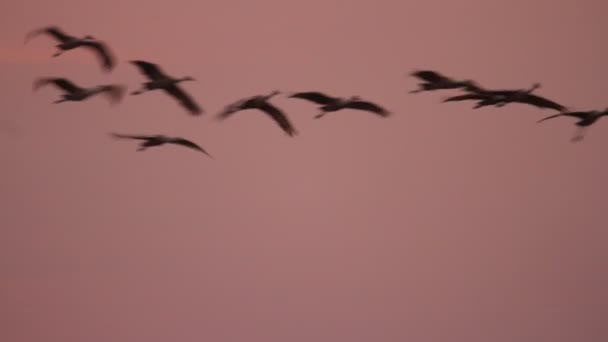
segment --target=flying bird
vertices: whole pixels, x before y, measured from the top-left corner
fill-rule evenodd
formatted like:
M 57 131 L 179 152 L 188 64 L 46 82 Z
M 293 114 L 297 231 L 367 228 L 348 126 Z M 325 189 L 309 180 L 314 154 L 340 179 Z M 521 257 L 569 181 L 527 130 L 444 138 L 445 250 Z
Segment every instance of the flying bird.
M 121 139 L 143 140 L 139 147 L 136 151 L 143 151 L 147 149 L 147 148 L 160 146 L 166 144 L 174 144 L 179 145 L 193 149 L 201 152 L 205 154 L 209 157 L 213 159 L 213 157 L 204 149 L 195 143 L 189 140 L 183 138 L 177 137 L 171 137 L 163 135 L 132 135 L 115 133 L 111 133 L 110 136 Z
M 295 98 L 307 100 L 320 105 L 321 113 L 318 114 L 313 118 L 318 119 L 324 116 L 328 113 L 338 111 L 344 109 L 353 109 L 367 111 L 382 117 L 387 117 L 391 115 L 389 111 L 371 102 L 362 100 L 359 96 L 354 96 L 347 98 L 332 97 L 320 92 L 297 92 L 288 96 L 291 98 Z
M 504 96 L 488 94 L 474 93 L 465 94 L 449 97 L 443 100 L 443 102 L 456 102 L 470 100 L 475 100 L 479 102 L 472 108 L 476 109 L 484 106 L 488 106 L 493 105 L 497 106 L 507 98 Z
M 274 91 L 267 95 L 258 95 L 243 99 L 226 106 L 223 111 L 218 114 L 217 118 L 221 120 L 225 119 L 237 112 L 249 109 L 257 109 L 262 111 L 271 117 L 280 127 L 286 134 L 292 137 L 298 134 L 296 130 L 285 114 L 275 106 L 269 102 L 270 99 L 281 93 L 278 91 Z
M 30 32 L 26 35 L 25 42 L 26 43 L 31 39 L 42 34 L 46 34 L 56 39 L 59 43 L 56 47 L 60 50 L 51 57 L 57 57 L 66 51 L 81 47 L 87 48 L 95 53 L 100 61 L 103 69 L 108 72 L 114 68 L 115 64 L 115 58 L 107 45 L 103 42 L 89 35 L 85 36 L 81 38 L 69 35 L 64 32 L 59 28 L 54 26 L 44 28 L 35 30 Z
M 507 104 L 508 96 L 502 93 L 494 93 L 491 91 L 481 90 L 479 91 L 474 91 L 460 95 L 452 96 L 444 99 L 443 102 L 457 102 L 470 100 L 477 101 L 477 103 L 472 109 L 477 109 L 482 107 L 489 106 L 501 107 Z
M 573 142 L 580 141 L 584 139 L 584 134 L 587 128 L 597 122 L 600 118 L 604 116 L 608 116 L 608 108 L 604 109 L 606 110 L 601 111 L 597 110 L 587 111 L 569 112 L 565 112 L 549 116 L 542 119 L 537 122 L 539 123 L 554 118 L 563 116 L 576 118 L 579 120 L 575 123 L 578 127 L 577 133 L 572 139 Z
M 478 102 L 474 109 L 486 106 L 494 105 L 496 107 L 502 107 L 510 103 L 522 103 L 531 105 L 542 109 L 543 108 L 553 109 L 562 112 L 568 109 L 564 106 L 548 99 L 531 93 L 541 87 L 540 83 L 535 83 L 529 89 L 511 90 L 490 90 L 484 89 L 473 83 L 464 88 L 470 93 L 451 97 L 444 99 L 444 102 L 460 101 L 469 100 L 477 100 Z
M 176 99 L 186 109 L 193 115 L 199 115 L 203 113 L 203 109 L 183 90 L 178 85 L 178 83 L 186 81 L 196 81 L 193 77 L 174 78 L 168 75 L 156 64 L 139 60 L 134 60 L 129 62 L 136 66 L 142 74 L 146 76 L 150 81 L 144 83 L 141 89 L 130 94 L 134 95 L 138 95 L 148 91 L 159 89 L 163 90 Z
M 409 93 L 417 93 L 426 91 L 430 91 L 446 89 L 456 89 L 465 87 L 473 84 L 473 81 L 470 80 L 458 81 L 443 75 L 438 72 L 429 70 L 422 70 L 418 71 L 414 71 L 409 75 L 425 81 L 418 84 L 419 88 L 415 90 L 410 91 Z
M 125 86 L 117 84 L 100 85 L 95 87 L 88 88 L 84 88 L 76 85 L 72 82 L 64 78 L 40 78 L 35 81 L 33 85 L 33 90 L 36 91 L 43 86 L 52 85 L 64 91 L 62 98 L 54 102 L 55 104 L 70 101 L 81 101 L 98 94 L 106 95 L 111 104 L 115 104 L 121 101 L 126 90 Z
M 553 109 L 559 111 L 567 111 L 566 107 L 562 105 L 543 97 L 533 94 L 533 91 L 541 87 L 541 83 L 534 83 L 530 88 L 517 90 L 498 90 L 488 91 L 491 95 L 502 97 L 502 101 L 496 105 L 500 107 L 505 105 L 510 102 L 515 103 L 522 103 L 532 105 L 541 108 Z M 486 95 L 488 92 L 485 91 Z

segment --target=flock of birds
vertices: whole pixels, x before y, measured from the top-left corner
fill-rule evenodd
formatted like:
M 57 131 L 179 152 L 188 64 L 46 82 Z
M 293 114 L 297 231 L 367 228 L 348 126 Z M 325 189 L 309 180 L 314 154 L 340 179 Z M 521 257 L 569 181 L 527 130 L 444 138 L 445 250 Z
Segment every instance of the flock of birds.
M 440 90 L 459 89 L 465 93 L 444 99 L 443 102 L 476 101 L 475 109 L 487 106 L 502 107 L 510 103 L 521 103 L 554 110 L 559 113 L 543 118 L 539 122 L 562 116 L 577 118 L 578 131 L 571 141 L 581 141 L 584 137 L 585 129 L 603 116 L 608 115 L 608 108 L 602 111 L 597 110 L 587 111 L 570 111 L 567 107 L 532 93 L 542 85 L 536 83 L 528 89 L 512 90 L 495 90 L 485 89 L 472 80 L 456 80 L 431 70 L 413 71 L 410 75 L 422 81 L 417 89 L 409 92 L 416 93 Z M 148 79 L 139 90 L 131 92 L 131 95 L 138 95 L 154 90 L 162 90 L 173 98 L 192 115 L 201 115 L 205 110 L 185 91 L 178 84 L 187 81 L 196 81 L 193 77 L 173 77 L 163 71 L 159 65 L 144 60 L 133 60 L 129 62 L 136 67 L 142 75 Z M 87 48 L 97 55 L 104 71 L 111 72 L 117 63 L 107 44 L 89 35 L 82 37 L 71 36 L 56 26 L 52 26 L 32 31 L 26 35 L 25 42 L 43 33 L 59 41 L 56 47 L 60 50 L 52 56 L 57 57 L 66 51 L 78 48 Z M 318 119 L 331 112 L 347 109 L 366 111 L 385 118 L 391 115 L 389 111 L 379 105 L 356 96 L 347 98 L 333 97 L 317 91 L 288 93 L 287 97 L 310 101 L 318 106 L 319 112 L 314 118 Z M 121 101 L 126 91 L 126 87 L 118 84 L 109 84 L 90 87 L 82 87 L 65 78 L 40 78 L 34 82 L 34 90 L 47 85 L 53 85 L 63 91 L 62 97 L 53 103 L 60 103 L 68 101 L 81 101 L 102 93 L 114 104 Z M 243 99 L 228 105 L 217 115 L 217 119 L 223 120 L 238 112 L 251 109 L 259 110 L 267 115 L 288 135 L 292 137 L 298 133 L 286 114 L 270 102 L 272 98 L 282 93 L 278 91 L 274 91 L 266 95 L 258 95 Z M 138 151 L 167 144 L 175 144 L 195 149 L 211 157 L 207 151 L 197 144 L 185 138 L 162 135 L 140 135 L 111 133 L 112 137 L 123 139 L 141 140 Z

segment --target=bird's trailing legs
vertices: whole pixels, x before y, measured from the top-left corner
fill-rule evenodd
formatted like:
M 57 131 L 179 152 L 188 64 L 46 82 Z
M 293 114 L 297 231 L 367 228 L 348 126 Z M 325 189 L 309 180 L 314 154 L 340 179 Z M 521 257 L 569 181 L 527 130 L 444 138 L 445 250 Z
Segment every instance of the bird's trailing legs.
M 61 99 L 54 101 L 53 104 L 56 104 L 68 101 L 67 99 Z
M 415 89 L 408 92 L 411 94 L 413 94 L 428 91 L 433 90 L 433 89 L 430 84 L 423 83 L 419 83 L 418 85 L 418 89 Z
M 508 103 L 499 100 L 493 99 L 486 99 L 478 102 L 473 108 L 473 109 L 477 109 L 482 107 L 489 106 L 502 107 L 506 105 Z
M 578 128 L 575 135 L 571 140 L 571 142 L 579 142 L 583 140 L 584 140 L 585 128 L 586 127 L 578 127 Z
M 142 145 L 140 146 L 135 150 L 139 152 L 146 150 L 148 147 L 149 146 Z
M 131 95 L 138 95 L 144 93 L 146 90 L 142 88 L 142 89 L 135 91 L 131 92 Z
M 485 101 L 481 101 L 477 103 L 473 108 L 474 109 L 478 109 L 482 107 L 489 106 L 492 104 L 490 103 Z
M 314 116 L 314 119 L 318 119 L 321 118 L 327 114 L 328 113 L 324 111 Z
M 52 57 L 56 57 L 60 56 L 63 52 L 64 51 L 60 51 L 56 52 L 56 53 L 52 55 Z

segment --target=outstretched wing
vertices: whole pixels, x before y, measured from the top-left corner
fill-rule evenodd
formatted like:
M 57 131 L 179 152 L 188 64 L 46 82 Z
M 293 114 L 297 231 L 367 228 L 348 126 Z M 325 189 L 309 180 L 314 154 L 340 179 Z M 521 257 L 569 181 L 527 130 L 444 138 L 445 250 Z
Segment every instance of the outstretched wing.
M 297 132 L 285 114 L 280 110 L 278 108 L 267 102 L 257 108 L 261 110 L 270 116 L 289 136 L 293 136 L 297 135 Z
M 244 109 L 243 106 L 247 103 L 248 99 L 242 99 L 225 106 L 223 110 L 218 114 L 216 118 L 219 120 L 221 120 L 225 119 L 229 117 L 233 114 L 239 111 Z
M 60 42 L 66 42 L 73 39 L 73 37 L 63 32 L 62 30 L 55 26 L 50 26 L 52 27 L 47 27 L 31 31 L 26 35 L 25 39 L 25 43 L 26 43 L 33 38 L 41 34 L 47 34 L 51 36 Z
M 179 87 L 176 84 L 164 89 L 166 92 L 178 100 L 182 106 L 188 110 L 192 115 L 199 115 L 203 113 L 202 109 L 190 96 Z
M 106 96 L 110 101 L 110 102 L 114 104 L 120 102 L 124 96 L 126 91 L 126 87 L 123 85 L 115 84 L 111 84 L 113 85 L 107 85 L 103 86 L 103 90 L 102 94 Z
M 484 100 L 490 98 L 490 96 L 481 94 L 463 94 L 465 95 L 460 95 L 447 98 L 442 101 L 445 102 L 453 102 L 457 101 L 474 100 Z
M 112 70 L 115 64 L 115 59 L 113 55 L 106 44 L 100 41 L 86 41 L 82 43 L 82 46 L 90 49 L 95 52 L 99 59 L 104 69 L 104 70 L 108 71 Z
M 114 133 L 110 133 L 111 136 L 115 138 L 124 139 L 146 140 L 152 139 L 153 137 L 154 136 L 146 135 L 133 135 Z
M 567 112 L 565 113 L 561 113 L 549 116 L 537 121 L 537 123 L 543 122 L 543 121 L 563 116 L 565 116 L 577 118 L 582 120 L 586 118 L 589 114 L 589 112 Z
M 141 73 L 145 75 L 152 80 L 160 79 L 168 77 L 161 69 L 157 64 L 152 63 L 140 60 L 134 60 L 129 62 L 134 65 L 138 68 Z
M 517 102 L 527 103 L 541 108 L 548 108 L 556 110 L 562 112 L 568 109 L 566 107 L 543 97 L 532 94 L 528 94 L 523 100 Z
M 186 139 L 182 138 L 176 138 L 171 141 L 171 143 L 191 148 L 199 151 L 202 152 L 211 158 L 213 158 L 208 152 L 201 147 L 195 143 Z
M 388 117 L 391 113 L 387 110 L 373 103 L 366 101 L 352 101 L 348 103 L 346 107 L 348 108 L 366 111 L 376 114 L 383 117 Z
M 300 92 L 292 94 L 288 97 L 293 98 L 295 98 L 304 99 L 315 103 L 321 105 L 326 105 L 335 102 L 337 99 L 333 97 L 327 95 L 320 92 Z
M 422 70 L 420 71 L 415 71 L 410 74 L 410 75 L 426 81 L 431 83 L 448 82 L 453 82 L 453 80 L 437 72 L 429 70 Z
M 45 86 L 49 84 L 53 84 L 59 88 L 65 91 L 70 93 L 74 93 L 83 90 L 70 81 L 64 78 L 40 78 L 35 81 L 33 87 L 34 91 L 38 90 L 40 87 Z

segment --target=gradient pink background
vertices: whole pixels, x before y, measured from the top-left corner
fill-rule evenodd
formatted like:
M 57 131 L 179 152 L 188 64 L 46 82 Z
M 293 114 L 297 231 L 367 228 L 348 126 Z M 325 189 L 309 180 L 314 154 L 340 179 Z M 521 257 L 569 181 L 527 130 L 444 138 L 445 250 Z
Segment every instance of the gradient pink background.
M 454 91 L 408 95 L 418 82 L 404 75 L 417 68 L 435 69 L 458 78 L 473 78 L 489 88 L 525 88 L 537 80 L 543 84 L 538 93 L 579 110 L 606 108 L 608 4 L 600 0 L 424 1 L 261 1 L 49 1 L 7 0 L 0 3 L 0 59 L 2 123 L 0 134 L 1 175 L 0 286 L 0 340 L 8 342 L 180 342 L 303 341 L 597 342 L 608 340 L 607 213 L 608 121 L 599 121 L 581 144 L 570 144 L 575 121 L 564 117 L 538 125 L 534 121 L 552 113 L 521 105 L 472 112 L 472 103 L 439 104 Z M 192 119 L 170 98 L 157 92 L 131 97 L 113 109 L 103 98 L 52 105 L 60 93 L 51 88 L 32 94 L 32 80 L 41 76 L 65 76 L 84 86 L 119 81 L 134 90 L 145 79 L 125 61 L 142 58 L 159 64 L 171 75 L 198 78 L 183 85 L 210 114 Z M 211 118 L 228 102 L 277 89 L 287 91 L 322 90 L 338 96 L 362 95 L 396 112 L 386 121 L 362 112 L 343 111 L 314 121 L 315 106 L 302 101 L 279 98 L 274 102 L 288 112 L 301 135 L 290 140 L 264 115 L 246 111 L 220 124 Z M 23 46 L 25 33 L 52 23 L 77 36 L 89 34 L 109 42 L 121 63 L 112 74 L 102 74 L 95 58 L 86 51 L 71 51 L 55 59 L 52 39 L 40 37 Z M 137 154 L 135 142 L 111 140 L 107 132 L 161 133 L 194 139 L 218 158 L 214 161 L 185 149 L 169 146 Z

